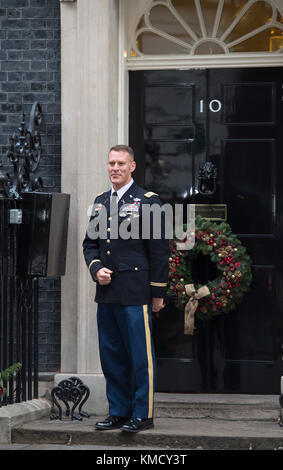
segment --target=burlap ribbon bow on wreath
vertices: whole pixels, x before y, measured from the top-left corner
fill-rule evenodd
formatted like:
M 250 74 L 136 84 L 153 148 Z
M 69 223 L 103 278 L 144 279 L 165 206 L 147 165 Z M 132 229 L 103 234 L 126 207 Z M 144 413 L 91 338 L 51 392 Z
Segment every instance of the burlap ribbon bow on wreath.
M 201 286 L 196 292 L 194 284 L 186 284 L 185 289 L 186 293 L 190 298 L 185 307 L 184 322 L 184 334 L 190 335 L 194 335 L 195 316 L 195 312 L 198 306 L 198 300 L 210 294 L 210 292 L 207 286 Z

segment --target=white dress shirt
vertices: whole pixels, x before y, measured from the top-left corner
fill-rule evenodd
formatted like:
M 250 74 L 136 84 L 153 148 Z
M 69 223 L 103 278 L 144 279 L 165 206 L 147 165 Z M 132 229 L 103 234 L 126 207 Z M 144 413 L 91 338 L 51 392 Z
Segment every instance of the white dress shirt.
M 116 191 L 118 196 L 117 197 L 117 203 L 122 197 L 128 190 L 133 183 L 133 179 L 131 178 L 130 182 L 125 185 Z M 111 190 L 111 198 L 112 196 L 112 195 L 115 190 L 112 185 Z

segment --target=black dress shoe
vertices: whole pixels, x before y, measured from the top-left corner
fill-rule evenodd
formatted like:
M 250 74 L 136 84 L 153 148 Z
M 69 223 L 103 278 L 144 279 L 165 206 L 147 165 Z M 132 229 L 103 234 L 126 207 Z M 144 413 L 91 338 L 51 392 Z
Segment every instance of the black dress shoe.
M 100 421 L 96 423 L 96 429 L 101 430 L 108 430 L 120 428 L 122 424 L 124 424 L 128 419 L 128 418 L 117 416 L 113 416 L 109 415 L 104 421 Z
M 154 426 L 153 419 L 131 418 L 123 424 L 120 428 L 123 431 L 135 433 L 144 430 L 155 427 Z

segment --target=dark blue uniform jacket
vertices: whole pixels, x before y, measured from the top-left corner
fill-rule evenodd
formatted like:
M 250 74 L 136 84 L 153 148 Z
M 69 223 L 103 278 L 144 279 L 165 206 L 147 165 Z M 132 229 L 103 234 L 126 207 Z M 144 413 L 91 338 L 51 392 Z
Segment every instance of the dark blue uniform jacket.
M 83 251 L 86 262 L 93 280 L 97 282 L 95 301 L 99 303 L 113 303 L 121 305 L 141 305 L 151 303 L 152 297 L 163 298 L 167 289 L 168 274 L 169 240 L 165 238 L 165 231 L 164 214 L 162 210 L 159 225 L 161 237 L 154 237 L 153 222 L 152 216 L 145 218 L 150 225 L 144 223 L 143 228 L 146 234 L 146 239 L 142 233 L 142 208 L 143 204 L 149 205 L 156 204 L 161 207 L 161 201 L 157 195 L 140 187 L 134 182 L 116 205 L 110 209 L 110 200 L 111 190 L 97 196 L 94 202 L 93 211 L 85 238 L 83 242 Z M 95 278 L 96 271 L 102 267 L 106 267 L 112 270 L 111 283 L 105 286 L 99 285 Z M 124 239 L 124 235 L 121 236 L 121 223 L 125 234 L 125 226 L 130 235 L 130 239 Z M 139 226 L 138 233 L 139 238 L 135 237 Z M 99 237 L 95 236 L 99 230 Z

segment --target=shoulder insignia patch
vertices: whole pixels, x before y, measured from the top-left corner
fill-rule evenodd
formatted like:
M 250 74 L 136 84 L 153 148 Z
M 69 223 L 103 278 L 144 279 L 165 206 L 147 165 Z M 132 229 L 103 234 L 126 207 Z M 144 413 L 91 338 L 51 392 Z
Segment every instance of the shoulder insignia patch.
M 154 195 L 157 196 L 158 196 L 158 194 L 153 192 L 148 192 L 143 195 L 148 198 Z

